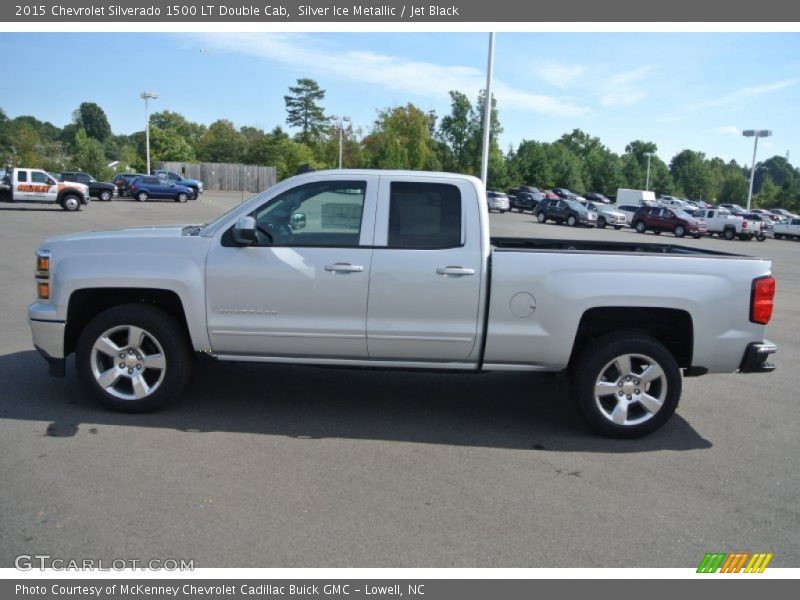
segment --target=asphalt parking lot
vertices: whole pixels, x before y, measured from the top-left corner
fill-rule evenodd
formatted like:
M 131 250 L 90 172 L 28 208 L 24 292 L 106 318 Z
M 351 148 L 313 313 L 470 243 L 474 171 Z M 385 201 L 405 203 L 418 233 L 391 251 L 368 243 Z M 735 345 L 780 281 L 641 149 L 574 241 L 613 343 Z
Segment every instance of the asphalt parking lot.
M 779 345 L 777 372 L 769 375 L 718 375 L 686 380 L 679 413 L 661 430 L 644 440 L 620 441 L 594 437 L 571 415 L 563 389 L 552 376 L 509 373 L 464 376 L 200 362 L 185 396 L 167 409 L 152 415 L 119 415 L 102 410 L 85 396 L 70 361 L 66 380 L 48 378 L 46 364 L 32 348 L 25 309 L 35 294 L 32 273 L 35 249 L 43 238 L 60 233 L 131 225 L 206 222 L 242 199 L 240 194 L 208 192 L 196 202 L 97 202 L 71 215 L 57 208 L 0 204 L 0 274 L 0 567 L 11 567 L 17 554 L 44 554 L 64 558 L 183 558 L 205 567 L 696 567 L 707 551 L 775 552 L 771 566 L 800 567 L 800 408 L 800 243 L 785 241 L 750 242 L 682 239 L 678 243 L 771 257 L 778 282 L 776 309 L 767 335 Z M 629 240 L 633 230 L 582 230 L 535 222 L 531 214 L 492 214 L 492 234 Z M 620 285 L 636 286 L 636 273 L 619 273 Z M 672 236 L 647 234 L 648 241 L 676 242 Z

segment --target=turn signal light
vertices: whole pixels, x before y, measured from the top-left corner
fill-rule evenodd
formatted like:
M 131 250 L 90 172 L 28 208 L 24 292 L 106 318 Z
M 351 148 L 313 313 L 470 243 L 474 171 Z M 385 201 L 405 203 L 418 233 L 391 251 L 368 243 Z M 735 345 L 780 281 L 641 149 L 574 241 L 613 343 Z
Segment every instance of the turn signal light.
M 49 286 L 49 282 L 37 282 L 37 294 L 39 299 L 45 300 L 49 300 L 50 296 Z
M 764 325 L 769 324 L 773 310 L 776 282 L 773 276 L 765 276 L 753 280 L 751 293 L 750 314 L 750 321 L 756 323 Z
M 45 273 L 49 271 L 50 261 L 50 257 L 46 255 L 37 255 L 36 268 L 37 272 L 41 273 Z

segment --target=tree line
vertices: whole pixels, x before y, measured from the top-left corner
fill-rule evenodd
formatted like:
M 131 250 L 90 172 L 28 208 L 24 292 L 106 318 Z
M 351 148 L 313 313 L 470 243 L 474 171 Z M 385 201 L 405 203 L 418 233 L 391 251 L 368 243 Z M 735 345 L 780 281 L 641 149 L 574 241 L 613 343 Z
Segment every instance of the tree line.
M 252 126 L 237 126 L 229 119 L 220 119 L 207 126 L 187 120 L 183 115 L 167 110 L 150 115 L 151 161 L 221 162 L 276 166 L 279 180 L 292 175 L 304 163 L 314 168 L 337 168 L 341 134 L 343 167 L 450 171 L 477 175 L 480 171 L 485 95 L 482 91 L 474 101 L 460 91 L 451 91 L 449 112 L 441 116 L 410 103 L 381 109 L 367 131 L 349 125 L 340 131 L 344 121 L 330 118 L 324 107 L 325 92 L 313 79 L 299 79 L 284 97 L 288 132 L 280 124 L 268 131 Z M 502 130 L 494 97 L 492 100 L 488 178 L 488 188 L 502 190 L 524 184 L 543 188 L 564 187 L 579 193 L 594 191 L 613 196 L 618 188 L 645 189 L 650 154 L 650 188 L 657 193 L 708 201 L 742 203 L 747 200 L 749 167 L 685 148 L 667 163 L 656 156 L 657 146 L 653 141 L 632 140 L 621 155 L 612 152 L 600 139 L 576 128 L 553 142 L 525 140 L 503 152 L 497 143 Z M 103 179 L 111 177 L 114 170 L 145 170 L 145 131 L 127 135 L 114 134 L 103 108 L 92 102 L 84 102 L 73 112 L 71 122 L 62 128 L 27 115 L 10 119 L 0 108 L 0 155 L 8 165 L 39 166 L 49 170 L 80 169 Z M 783 157 L 777 155 L 758 163 L 754 180 L 754 205 L 800 210 L 800 172 Z M 106 166 L 116 160 L 116 169 Z

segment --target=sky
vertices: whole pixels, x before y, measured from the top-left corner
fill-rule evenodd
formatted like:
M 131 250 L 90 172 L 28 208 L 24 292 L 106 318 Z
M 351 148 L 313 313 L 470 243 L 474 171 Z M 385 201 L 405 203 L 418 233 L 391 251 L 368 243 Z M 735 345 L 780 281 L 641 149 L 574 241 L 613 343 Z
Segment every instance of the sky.
M 323 104 L 328 114 L 352 116 L 354 126 L 368 132 L 379 109 L 409 102 L 443 116 L 449 111 L 448 90 L 457 89 L 473 100 L 485 85 L 488 33 L 459 33 L 40 33 L 0 34 L 0 54 L 7 60 L 0 88 L 0 106 L 8 116 L 31 115 L 61 127 L 70 121 L 72 112 L 83 100 L 98 103 L 107 113 L 113 132 L 126 134 L 144 129 L 144 105 L 139 95 L 144 89 L 159 93 L 150 111 L 171 110 L 206 125 L 220 118 L 266 129 L 285 125 L 284 96 L 299 77 L 313 77 L 327 93 Z M 629 140 L 640 139 L 657 143 L 659 157 L 667 161 L 685 147 L 746 165 L 752 161 L 753 139 L 741 137 L 742 129 L 772 129 L 772 138 L 759 140 L 759 159 L 789 153 L 792 164 L 800 164 L 800 33 L 497 33 L 493 88 L 503 132 L 499 140 L 504 151 L 524 140 L 553 141 L 576 127 L 597 137 L 614 152 L 622 153 Z

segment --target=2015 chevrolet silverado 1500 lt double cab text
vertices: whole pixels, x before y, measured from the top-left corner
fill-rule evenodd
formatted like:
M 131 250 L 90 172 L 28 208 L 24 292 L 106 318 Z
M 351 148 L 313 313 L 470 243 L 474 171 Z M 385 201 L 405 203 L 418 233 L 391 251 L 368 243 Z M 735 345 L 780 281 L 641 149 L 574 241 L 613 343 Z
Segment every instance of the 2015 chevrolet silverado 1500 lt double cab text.
M 763 337 L 772 311 L 775 283 L 767 260 L 665 244 L 568 241 L 490 237 L 486 197 L 482 182 L 470 176 L 436 173 L 355 170 L 307 173 L 284 181 L 204 226 L 147 227 L 61 236 L 46 240 L 36 253 L 38 300 L 27 309 L 35 345 L 50 363 L 51 373 L 64 376 L 64 357 L 75 352 L 78 376 L 102 403 L 121 411 L 149 411 L 181 392 L 188 379 L 195 351 L 223 360 L 339 366 L 449 370 L 453 372 L 504 371 L 565 372 L 579 413 L 593 429 L 610 436 L 633 437 L 654 431 L 667 421 L 677 407 L 684 374 L 770 371 L 775 367 L 766 360 L 777 348 Z

